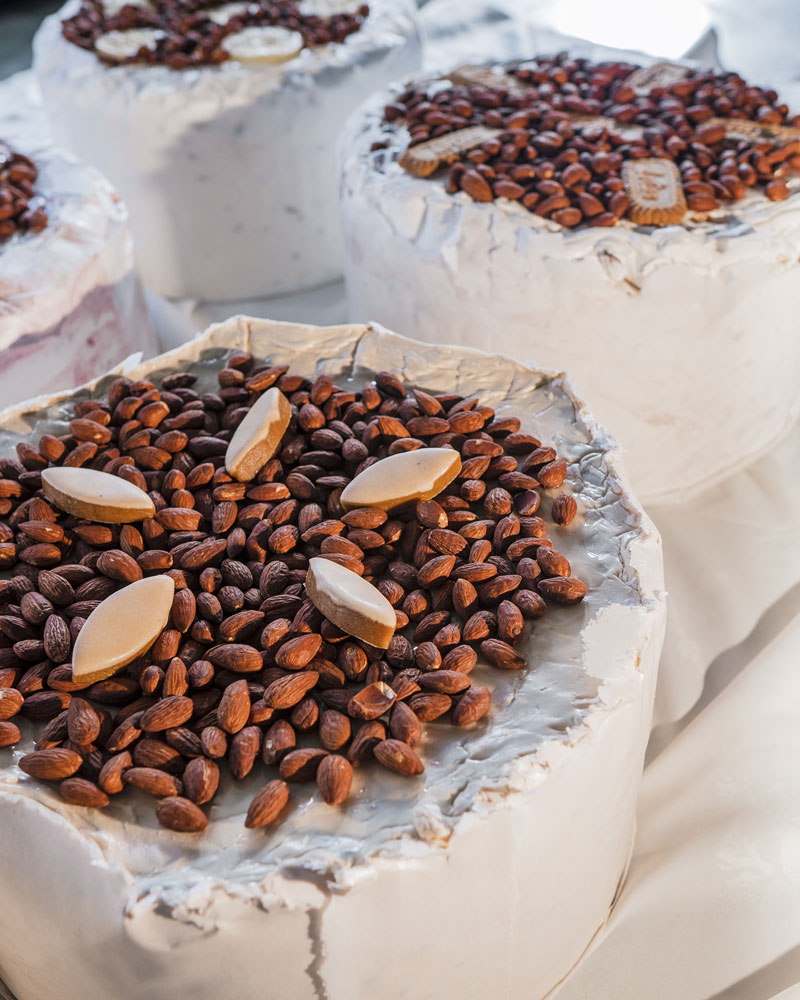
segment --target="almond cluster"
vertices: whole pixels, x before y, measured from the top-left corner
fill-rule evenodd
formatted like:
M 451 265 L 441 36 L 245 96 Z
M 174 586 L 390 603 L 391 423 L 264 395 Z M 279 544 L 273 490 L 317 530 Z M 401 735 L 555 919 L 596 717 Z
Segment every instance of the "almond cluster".
M 358 31 L 369 13 L 369 7 L 366 3 L 355 13 L 343 13 L 328 17 L 304 16 L 296 0 L 253 0 L 246 11 L 231 18 L 224 24 L 215 23 L 205 12 L 220 6 L 220 0 L 153 0 L 149 7 L 129 4 L 111 16 L 104 12 L 102 0 L 84 0 L 79 11 L 62 22 L 62 32 L 66 39 L 84 49 L 94 50 L 97 38 L 106 32 L 139 28 L 156 28 L 165 34 L 153 51 L 145 50 L 127 61 L 166 65 L 175 70 L 224 62 L 231 57 L 221 44 L 226 36 L 252 26 L 276 26 L 299 32 L 306 47 L 344 42 L 348 36 Z
M 186 833 L 204 830 L 223 767 L 238 781 L 257 769 L 266 778 L 247 815 L 248 827 L 267 826 L 286 808 L 292 782 L 316 781 L 323 798 L 334 806 L 347 799 L 355 768 L 373 763 L 409 777 L 424 772 L 423 728 L 426 724 L 483 725 L 491 707 L 490 669 L 519 670 L 527 665 L 519 646 L 528 624 L 545 614 L 549 606 L 581 602 L 587 590 L 549 537 L 576 518 L 577 500 L 561 488 L 569 470 L 553 448 L 472 397 L 407 389 L 396 375 L 383 372 L 357 392 L 322 374 L 312 380 L 237 352 L 218 373 L 217 392 L 197 392 L 191 372 L 170 373 L 159 383 L 116 379 L 106 397 L 76 402 L 68 433 L 18 445 L 16 457 L 0 458 L 0 746 L 15 746 L 22 738 L 19 716 L 35 725 L 35 747 L 19 764 L 32 777 L 56 783 L 62 797 L 72 804 L 103 807 L 130 785 L 155 797 L 161 824 Z M 169 620 L 148 652 L 112 676 L 87 685 L 74 679 L 70 656 L 83 626 L 102 601 L 131 583 L 160 574 L 171 576 L 175 589 Z M 431 447 L 455 449 L 461 456 L 460 475 L 439 495 L 391 513 L 368 507 L 345 510 L 339 497 L 356 475 L 388 455 Z M 321 615 L 304 590 L 310 558 L 336 561 L 376 586 L 395 610 L 397 629 L 387 649 L 378 649 L 342 631 Z M 84 466 L 118 476 L 148 493 L 156 513 L 132 523 L 108 525 L 65 514 L 42 494 L 42 472 L 55 466 Z M 249 482 L 235 481 L 226 471 L 224 458 L 231 438 L 255 401 L 274 385 L 290 400 L 291 418 L 276 453 Z

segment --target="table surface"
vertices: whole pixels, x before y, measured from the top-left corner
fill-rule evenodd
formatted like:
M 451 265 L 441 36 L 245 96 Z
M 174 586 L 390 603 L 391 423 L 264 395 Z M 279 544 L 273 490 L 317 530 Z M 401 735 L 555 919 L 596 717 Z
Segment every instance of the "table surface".
M 557 993 L 558 1000 L 795 1000 L 800 996 L 800 690 L 800 427 L 756 462 L 684 504 L 651 507 L 650 513 L 663 535 L 669 605 L 669 619 L 653 728 L 639 806 L 637 843 L 629 877 L 609 923 L 579 967 Z M 800 90 L 800 5 L 794 0 L 763 0 L 758 6 L 738 0 L 673 0 L 660 18 L 637 0 L 568 0 L 431 0 L 423 10 L 428 65 L 444 65 L 464 58 L 526 55 L 564 45 L 553 31 L 592 36 L 595 41 L 638 48 L 673 57 L 690 50 L 710 62 L 718 59 L 790 95 Z M 210 322 L 239 311 L 281 319 L 333 324 L 346 318 L 341 284 L 298 298 L 223 305 L 166 302 L 150 296 L 151 309 L 165 347 Z M 0 0 L 0 76 L 26 62 L 26 37 L 52 3 L 4 3 Z M 31 90 L 27 74 L 2 86 L 0 99 Z

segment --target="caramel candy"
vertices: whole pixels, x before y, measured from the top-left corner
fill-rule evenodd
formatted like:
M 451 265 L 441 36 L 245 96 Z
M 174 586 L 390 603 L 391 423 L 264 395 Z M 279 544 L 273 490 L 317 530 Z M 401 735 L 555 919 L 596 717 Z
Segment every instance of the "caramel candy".
M 227 472 L 237 480 L 243 483 L 252 480 L 276 451 L 290 421 L 291 415 L 291 404 L 278 388 L 272 386 L 253 405 L 233 435 L 226 452 L 225 463 Z
M 712 118 L 705 122 L 705 126 L 720 126 L 724 128 L 727 138 L 735 141 L 760 142 L 772 142 L 787 143 L 796 139 L 800 139 L 800 128 L 793 126 L 789 126 L 753 121 L 746 119 L 718 118 Z
M 309 598 L 318 610 L 331 622 L 341 630 L 374 646 L 383 649 L 388 647 L 396 629 L 396 614 L 394 608 L 378 589 L 355 573 L 339 564 L 321 557 L 310 558 L 306 580 L 306 591 Z
M 405 150 L 398 159 L 399 164 L 408 172 L 420 177 L 431 176 L 441 165 L 452 163 L 464 153 L 501 134 L 501 130 L 480 125 L 472 126 L 428 140 Z
M 647 96 L 654 88 L 659 87 L 667 89 L 674 84 L 690 75 L 691 71 L 689 67 L 666 61 L 659 61 L 647 67 L 641 67 L 635 70 L 625 81 L 639 96 Z
M 453 70 L 447 77 L 454 85 L 467 87 L 476 86 L 505 90 L 516 96 L 520 96 L 535 89 L 535 85 L 524 81 L 510 74 L 494 71 L 491 66 L 481 65 L 465 64 Z
M 97 682 L 111 676 L 133 660 L 142 655 L 151 647 L 168 622 L 174 595 L 174 583 L 171 577 L 162 575 L 136 581 L 106 598 L 90 615 L 78 636 L 73 650 L 72 675 L 75 681 L 88 684 Z
M 671 160 L 659 158 L 643 158 L 623 163 L 622 176 L 630 201 L 628 216 L 635 224 L 663 226 L 681 222 L 687 210 L 687 206 L 678 168 Z
M 462 464 L 460 456 L 455 450 L 448 448 L 423 448 L 418 450 L 398 453 L 385 458 L 368 467 L 351 481 L 343 491 L 340 499 L 344 510 L 364 507 L 377 508 L 388 512 L 409 503 L 432 498 L 442 491 L 460 472 Z
M 44 495 L 60 509 L 77 517 L 103 523 L 124 523 L 133 522 L 154 516 L 155 507 L 148 494 L 132 483 L 113 475 L 89 468 L 64 466 L 45 469 L 41 473 Z

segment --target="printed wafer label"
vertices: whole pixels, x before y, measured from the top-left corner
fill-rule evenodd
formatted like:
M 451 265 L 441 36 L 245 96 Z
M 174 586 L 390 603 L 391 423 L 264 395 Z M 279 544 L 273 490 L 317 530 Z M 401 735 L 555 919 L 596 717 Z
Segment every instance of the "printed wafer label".
M 734 118 L 712 118 L 705 124 L 709 126 L 715 125 L 724 127 L 728 138 L 735 140 L 743 140 L 751 142 L 763 142 L 770 141 L 778 143 L 785 143 L 793 140 L 800 139 L 800 127 L 763 123 Z
M 662 226 L 678 223 L 682 220 L 687 210 L 685 197 L 678 168 L 671 160 L 656 158 L 644 158 L 624 162 L 622 172 L 623 181 L 630 200 L 628 216 L 635 224 Z
M 442 165 L 452 163 L 463 154 L 498 136 L 502 130 L 481 126 L 471 126 L 464 129 L 432 139 L 409 148 L 399 157 L 398 162 L 403 169 L 417 176 L 424 177 L 431 175 Z
M 646 95 L 656 87 L 668 88 L 675 83 L 689 76 L 691 71 L 688 67 L 665 61 L 660 61 L 648 67 L 642 67 L 636 70 L 627 78 L 626 83 L 633 88 L 638 95 Z

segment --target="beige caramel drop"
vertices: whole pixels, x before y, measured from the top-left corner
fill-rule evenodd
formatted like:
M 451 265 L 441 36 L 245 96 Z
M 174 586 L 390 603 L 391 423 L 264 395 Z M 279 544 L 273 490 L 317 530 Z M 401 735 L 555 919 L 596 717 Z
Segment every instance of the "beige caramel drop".
M 171 577 L 162 575 L 136 581 L 108 597 L 92 612 L 79 634 L 73 650 L 72 672 L 75 682 L 93 683 L 111 676 L 149 649 L 167 624 L 174 596 L 174 583 Z
M 129 523 L 154 516 L 155 510 L 153 502 L 147 493 L 131 482 L 101 471 L 80 467 L 65 467 L 48 468 L 42 471 L 42 483 L 45 496 L 61 510 L 77 517 L 103 523 Z
M 225 461 L 226 471 L 239 482 L 250 482 L 275 453 L 291 419 L 291 405 L 285 395 L 278 388 L 274 387 L 267 390 L 253 405 L 234 433 L 226 452 Z
M 396 628 L 396 614 L 391 604 L 377 588 L 352 571 L 325 558 L 315 557 L 310 560 L 306 580 L 306 589 L 308 596 L 317 609 L 337 627 L 349 634 L 379 648 L 387 648 Z
M 363 507 L 371 507 L 389 511 L 413 502 L 433 498 L 457 477 L 462 465 L 459 453 L 450 448 L 423 448 L 415 451 L 404 452 L 389 456 L 370 466 L 358 475 L 343 491 L 340 499 L 345 510 Z

